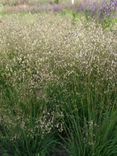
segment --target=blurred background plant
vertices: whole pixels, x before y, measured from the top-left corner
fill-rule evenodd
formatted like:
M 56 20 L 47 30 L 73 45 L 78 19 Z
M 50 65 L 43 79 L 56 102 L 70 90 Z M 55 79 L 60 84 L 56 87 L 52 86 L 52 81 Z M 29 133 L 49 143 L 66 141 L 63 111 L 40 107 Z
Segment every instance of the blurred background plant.
M 100 18 L 103 18 L 107 16 L 112 16 L 114 14 L 115 16 L 117 9 L 117 1 L 115 0 L 84 0 L 75 0 L 75 4 L 73 6 L 70 0 L 42 0 L 23 0 L 1 0 L 0 3 L 8 7 L 8 6 L 12 6 L 24 5 L 25 3 L 25 6 L 30 7 L 30 11 L 32 11 L 32 8 L 38 11 L 41 9 L 40 5 L 44 5 L 45 9 L 46 10 L 50 10 L 50 6 L 52 10 L 57 6 L 53 4 L 58 4 L 60 8 L 61 7 L 65 9 L 71 9 L 76 12 L 78 13 L 81 12 L 86 14 L 84 15 L 91 16 L 96 16 Z

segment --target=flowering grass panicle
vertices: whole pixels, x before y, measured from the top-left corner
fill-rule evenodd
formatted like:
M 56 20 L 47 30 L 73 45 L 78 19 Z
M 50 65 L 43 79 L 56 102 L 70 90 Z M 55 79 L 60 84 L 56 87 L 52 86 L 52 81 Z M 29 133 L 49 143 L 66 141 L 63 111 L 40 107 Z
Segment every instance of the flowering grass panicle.
M 114 33 L 109 30 L 104 30 L 101 25 L 93 21 L 88 21 L 84 20 L 74 21 L 67 17 L 62 17 L 59 15 L 47 14 L 42 15 L 29 15 L 33 16 L 33 20 L 25 21 L 25 18 L 17 15 L 5 18 L 0 26 L 0 108 L 0 143 L 5 150 L 12 155 L 26 155 L 30 156 L 39 154 L 43 154 L 45 156 L 50 153 L 57 144 L 58 140 L 63 142 L 64 138 L 64 145 L 68 150 L 69 155 L 76 156 L 87 155 L 104 155 L 111 156 L 114 151 L 117 155 L 117 151 L 113 148 L 117 145 L 116 134 L 116 113 L 117 101 L 116 97 L 117 67 L 117 39 Z M 109 127 L 107 124 L 109 121 Z

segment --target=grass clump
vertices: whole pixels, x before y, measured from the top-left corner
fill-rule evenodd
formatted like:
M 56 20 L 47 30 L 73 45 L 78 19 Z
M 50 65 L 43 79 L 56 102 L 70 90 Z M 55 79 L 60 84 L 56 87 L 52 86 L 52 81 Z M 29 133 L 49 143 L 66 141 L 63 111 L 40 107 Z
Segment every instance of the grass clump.
M 69 156 L 113 156 L 117 154 L 116 145 L 117 147 L 116 125 L 117 121 L 116 116 L 117 112 L 116 110 L 117 104 L 116 89 L 117 73 L 116 75 L 117 65 L 117 48 L 116 44 L 117 40 L 114 33 L 103 29 L 102 26 L 94 21 L 81 21 L 73 23 L 72 19 L 51 14 L 37 17 L 35 22 L 30 23 L 19 20 L 19 16 L 4 19 L 4 20 L 0 25 L 0 108 L 0 146 L 3 148 L 2 153 L 6 152 L 10 155 L 15 156 L 42 156 L 51 155 L 51 152 L 55 150 L 58 143 L 58 141 L 63 144 Z

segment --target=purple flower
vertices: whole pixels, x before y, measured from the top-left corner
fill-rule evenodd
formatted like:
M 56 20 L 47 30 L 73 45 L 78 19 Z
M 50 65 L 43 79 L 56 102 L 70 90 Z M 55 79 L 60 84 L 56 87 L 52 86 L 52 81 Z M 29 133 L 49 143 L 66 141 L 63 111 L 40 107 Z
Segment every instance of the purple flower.
M 113 11 L 114 9 L 116 12 L 117 8 L 117 0 L 112 0 L 110 1 L 110 5 Z
M 53 8 L 53 12 L 59 12 L 63 10 L 63 8 L 59 5 L 54 5 Z

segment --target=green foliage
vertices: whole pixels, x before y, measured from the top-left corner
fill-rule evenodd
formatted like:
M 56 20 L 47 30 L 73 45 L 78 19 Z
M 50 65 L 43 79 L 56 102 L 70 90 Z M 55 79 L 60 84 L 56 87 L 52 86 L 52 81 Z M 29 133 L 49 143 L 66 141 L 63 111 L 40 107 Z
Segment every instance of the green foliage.
M 57 4 L 59 4 L 59 0 L 55 0 L 53 1 Z
M 116 42 L 117 40 L 114 33 L 108 30 L 104 30 L 101 24 L 98 24 L 94 21 L 79 20 L 79 22 L 75 21 L 71 18 L 66 17 L 62 17 L 59 15 L 45 15 L 47 14 L 41 16 L 33 15 L 36 20 L 32 22 L 21 20 L 24 17 L 12 16 L 4 19 L 0 25 L 0 108 L 0 146 L 4 155 L 8 153 L 11 156 L 49 156 L 57 147 L 59 139 L 70 156 L 116 156 L 117 152 L 116 148 L 117 144 L 117 125 L 116 112 L 117 104 L 116 90 L 117 74 L 116 70 L 117 68 L 117 47 Z

